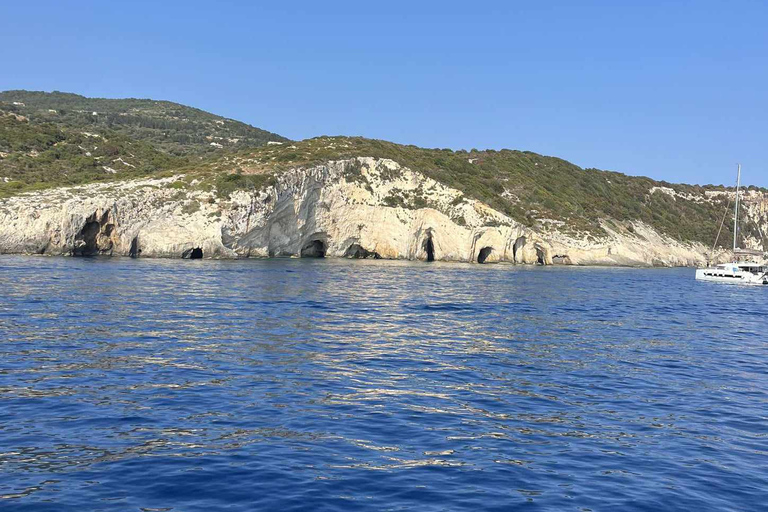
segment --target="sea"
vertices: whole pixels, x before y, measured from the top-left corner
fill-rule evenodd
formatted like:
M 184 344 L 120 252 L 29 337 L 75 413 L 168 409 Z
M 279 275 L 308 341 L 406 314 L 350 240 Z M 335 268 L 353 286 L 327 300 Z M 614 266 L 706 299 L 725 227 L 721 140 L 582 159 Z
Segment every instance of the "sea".
M 693 269 L 545 267 L 331 259 L 283 259 L 227 261 L 0 256 L 0 511 L 350 511 L 539 510 L 598 511 L 758 511 L 768 509 L 768 288 L 696 282 Z

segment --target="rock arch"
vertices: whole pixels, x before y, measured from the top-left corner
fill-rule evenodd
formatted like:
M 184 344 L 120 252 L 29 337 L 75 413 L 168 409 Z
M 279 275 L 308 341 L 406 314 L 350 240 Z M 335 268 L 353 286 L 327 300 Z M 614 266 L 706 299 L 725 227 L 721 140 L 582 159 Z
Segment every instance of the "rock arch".
M 525 236 L 519 236 L 515 241 L 512 248 L 513 250 L 513 260 L 517 263 L 521 262 L 518 258 L 518 254 L 521 254 L 521 260 L 522 258 L 522 254 L 521 252 L 526 244 L 527 240 Z
M 488 246 L 481 248 L 477 256 L 477 262 L 481 264 L 485 263 L 487 259 L 491 254 L 493 251 L 493 247 L 489 246 Z
M 327 247 L 325 241 L 314 239 L 316 240 L 312 240 L 303 246 L 300 252 L 300 256 L 303 258 L 324 258 L 327 251 Z
M 106 254 L 111 255 L 115 244 L 116 228 L 115 224 L 111 216 L 111 212 L 108 210 L 99 215 L 97 211 L 87 218 L 83 227 L 78 233 L 75 238 L 72 254 L 79 256 L 91 256 L 101 254 Z
M 185 250 L 182 254 L 182 259 L 202 259 L 204 255 L 203 251 L 201 247 L 197 247 Z

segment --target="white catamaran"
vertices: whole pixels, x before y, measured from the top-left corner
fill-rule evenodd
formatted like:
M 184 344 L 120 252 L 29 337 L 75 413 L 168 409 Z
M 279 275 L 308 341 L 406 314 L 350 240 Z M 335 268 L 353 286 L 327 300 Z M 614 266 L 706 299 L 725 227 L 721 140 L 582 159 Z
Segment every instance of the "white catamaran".
M 739 164 L 738 168 L 734 218 L 734 229 L 733 250 L 735 262 L 721 264 L 711 267 L 697 269 L 695 277 L 697 280 L 756 285 L 768 285 L 768 267 L 753 261 L 741 261 L 749 257 L 763 256 L 763 252 L 738 248 L 737 242 L 738 236 L 738 219 L 740 196 L 740 182 L 741 168 Z

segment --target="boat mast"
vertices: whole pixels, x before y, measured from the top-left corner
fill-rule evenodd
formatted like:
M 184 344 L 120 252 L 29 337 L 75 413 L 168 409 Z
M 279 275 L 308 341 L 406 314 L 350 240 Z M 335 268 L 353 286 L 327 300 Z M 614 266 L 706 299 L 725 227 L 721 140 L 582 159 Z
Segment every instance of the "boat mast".
M 738 221 L 739 203 L 740 181 L 741 168 L 740 164 L 736 164 L 738 165 L 737 179 L 737 184 L 735 204 L 734 225 L 734 232 L 733 249 L 735 254 L 737 247 Z

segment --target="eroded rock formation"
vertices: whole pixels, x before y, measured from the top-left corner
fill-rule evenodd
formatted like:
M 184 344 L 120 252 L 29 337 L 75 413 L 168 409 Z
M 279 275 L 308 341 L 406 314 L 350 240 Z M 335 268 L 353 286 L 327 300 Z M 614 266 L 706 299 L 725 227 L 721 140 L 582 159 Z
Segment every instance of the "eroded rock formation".
M 114 246 L 117 241 L 116 236 L 116 226 L 112 210 L 100 211 L 95 212 L 86 219 L 83 226 L 75 236 L 72 249 L 72 254 L 80 256 L 92 256 L 102 254 L 107 255 L 111 255 Z
M 566 232 L 553 227 L 528 228 L 482 203 L 392 161 L 362 157 L 287 171 L 277 178 L 276 183 L 256 192 L 237 191 L 227 200 L 197 188 L 195 181 L 182 186 L 182 176 L 55 189 L 0 200 L 0 253 L 23 253 L 185 258 L 316 257 L 378 258 L 489 263 L 551 264 L 652 265 L 681 266 L 705 263 L 710 248 L 697 243 L 679 243 L 636 221 L 626 230 L 614 223 L 605 223 L 605 235 Z M 745 198 L 745 210 L 768 230 L 764 198 Z M 727 259 L 731 256 L 723 252 L 718 258 Z

